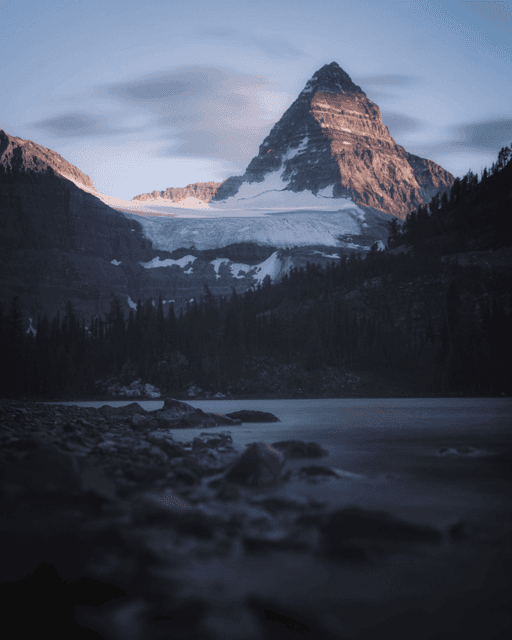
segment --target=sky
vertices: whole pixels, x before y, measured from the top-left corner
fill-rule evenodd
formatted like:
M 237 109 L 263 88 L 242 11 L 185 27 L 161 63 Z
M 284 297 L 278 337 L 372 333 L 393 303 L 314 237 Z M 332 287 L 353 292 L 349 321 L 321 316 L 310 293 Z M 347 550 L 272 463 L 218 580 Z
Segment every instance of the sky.
M 145 0 L 0 0 L 0 129 L 56 151 L 92 179 L 99 192 L 127 200 L 141 193 L 241 175 L 268 133 L 315 72 L 324 65 L 336 61 L 380 108 L 385 122 L 396 142 L 411 152 L 434 161 L 455 175 L 462 176 L 470 169 L 477 173 L 494 161 L 500 148 L 512 142 L 512 5 L 511 1 L 363 0 L 219 0 Z

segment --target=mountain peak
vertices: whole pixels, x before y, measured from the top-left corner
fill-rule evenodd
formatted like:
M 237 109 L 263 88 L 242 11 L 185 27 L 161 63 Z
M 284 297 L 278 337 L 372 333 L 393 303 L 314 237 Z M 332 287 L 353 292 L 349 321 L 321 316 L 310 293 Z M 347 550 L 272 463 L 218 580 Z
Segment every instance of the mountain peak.
M 332 93 L 351 92 L 356 92 L 365 95 L 361 88 L 352 81 L 350 76 L 335 62 L 322 66 L 312 77 L 308 82 L 302 93 L 303 94 L 311 93 L 321 91 Z
M 435 193 L 449 188 L 453 183 L 453 176 L 434 163 L 408 153 L 394 141 L 383 122 L 379 107 L 370 100 L 362 90 L 335 61 L 322 67 L 312 76 L 299 96 L 278 121 L 260 146 L 258 155 L 251 160 L 244 175 L 231 177 L 218 188 L 213 200 L 218 201 L 234 198 L 233 202 L 250 198 L 256 204 L 254 188 L 262 195 L 274 192 L 310 192 L 321 204 L 326 198 L 350 200 L 354 205 L 367 207 L 405 219 L 410 211 L 429 201 Z
M 54 173 L 59 177 L 72 181 L 82 189 L 96 194 L 96 189 L 90 177 L 84 174 L 76 167 L 67 161 L 54 151 L 43 147 L 31 141 L 12 136 L 0 129 L 0 173 L 11 174 L 27 173 L 38 174 Z

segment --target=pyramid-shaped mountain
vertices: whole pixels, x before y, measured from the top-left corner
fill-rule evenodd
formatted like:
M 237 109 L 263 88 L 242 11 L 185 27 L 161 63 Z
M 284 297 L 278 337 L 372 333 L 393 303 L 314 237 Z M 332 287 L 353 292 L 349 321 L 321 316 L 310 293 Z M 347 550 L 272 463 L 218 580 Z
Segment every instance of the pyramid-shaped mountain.
M 370 207 L 404 219 L 410 211 L 429 201 L 435 193 L 451 188 L 454 179 L 452 175 L 433 162 L 409 153 L 394 141 L 382 120 L 381 111 L 335 61 L 316 72 L 295 101 L 283 115 L 260 146 L 258 155 L 250 162 L 243 176 L 233 176 L 220 185 L 212 201 L 237 201 L 240 205 L 246 191 L 254 195 L 254 187 L 247 190 L 249 184 L 262 183 L 262 193 L 270 190 L 299 192 L 308 191 L 316 195 L 350 198 L 358 206 Z

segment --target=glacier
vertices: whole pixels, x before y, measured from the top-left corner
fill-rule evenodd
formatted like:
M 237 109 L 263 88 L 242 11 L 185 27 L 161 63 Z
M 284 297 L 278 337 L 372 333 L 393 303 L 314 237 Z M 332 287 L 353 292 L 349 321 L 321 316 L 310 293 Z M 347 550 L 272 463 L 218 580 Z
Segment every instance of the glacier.
M 101 194 L 97 194 L 105 203 L 128 217 L 133 216 L 142 226 L 144 234 L 157 250 L 171 252 L 183 248 L 202 250 L 215 249 L 238 243 L 254 243 L 283 249 L 302 246 L 317 245 L 365 250 L 369 248 L 351 241 L 350 236 L 369 236 L 375 230 L 378 237 L 382 237 L 384 223 L 393 216 L 359 207 L 348 197 L 333 197 L 333 184 L 315 193 L 307 190 L 295 192 L 287 188 L 289 184 L 283 178 L 287 161 L 306 151 L 308 139 L 306 135 L 296 148 L 289 149 L 282 159 L 281 167 L 277 170 L 266 174 L 264 180 L 257 182 L 244 182 L 236 194 L 222 201 L 205 202 L 195 197 L 188 197 L 179 202 L 158 198 L 142 201 L 138 200 L 126 201 Z M 168 261 L 142 265 L 148 268 L 176 264 L 183 266 L 180 261 Z M 234 277 L 243 277 L 233 271 L 237 266 L 243 272 L 244 265 L 231 265 Z M 215 268 L 217 277 L 220 263 Z
M 217 218 L 208 220 L 191 218 L 171 218 L 155 216 L 137 216 L 137 221 L 143 226 L 144 235 L 152 241 L 155 249 L 171 252 L 179 248 L 194 248 L 198 250 L 214 249 L 237 243 L 256 243 L 281 248 L 312 245 L 339 246 L 338 235 L 357 235 L 362 233 L 360 222 L 357 213 L 351 211 L 326 213 L 310 210 L 269 215 L 264 217 Z M 162 263 L 154 266 L 164 266 Z

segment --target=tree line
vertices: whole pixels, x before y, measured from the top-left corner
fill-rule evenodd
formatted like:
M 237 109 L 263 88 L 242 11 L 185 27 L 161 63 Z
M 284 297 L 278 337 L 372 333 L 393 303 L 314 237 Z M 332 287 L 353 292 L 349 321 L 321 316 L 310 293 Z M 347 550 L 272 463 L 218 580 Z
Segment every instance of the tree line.
M 235 386 L 238 378 L 250 376 L 255 362 L 263 357 L 277 363 L 296 363 L 307 373 L 331 367 L 347 370 L 383 371 L 387 369 L 412 373 L 417 391 L 435 393 L 462 392 L 472 394 L 512 391 L 508 367 L 512 354 L 509 332 L 511 319 L 501 291 L 512 283 L 501 279 L 497 288 L 492 276 L 475 266 L 463 267 L 456 262 L 428 256 L 373 251 L 364 259 L 355 255 L 324 267 L 314 264 L 292 270 L 277 284 L 266 278 L 261 285 L 241 295 L 233 291 L 230 299 L 214 297 L 206 286 L 201 299 L 192 303 L 176 317 L 172 304 L 165 315 L 162 301 L 141 303 L 125 317 L 119 300 L 113 298 L 110 313 L 87 323 L 76 315 L 70 302 L 63 317 L 37 319 L 36 334 L 23 332 L 18 301 L 12 298 L 9 309 L 0 315 L 4 391 L 7 396 L 26 395 L 36 397 L 92 397 L 97 393 L 96 380 L 112 376 L 126 385 L 139 378 L 160 388 L 165 393 L 183 393 L 191 383 L 213 393 Z M 346 296 L 352 292 L 359 298 L 356 305 Z
M 389 227 L 388 246 L 391 249 L 404 245 L 409 245 L 420 251 L 443 254 L 471 249 L 475 250 L 494 249 L 512 244 L 512 227 L 510 223 L 510 205 L 506 185 L 512 181 L 512 146 L 500 149 L 497 160 L 490 169 L 484 168 L 481 178 L 470 170 L 461 178 L 456 177 L 450 190 L 434 196 L 428 205 L 423 205 L 408 214 L 401 228 L 396 218 L 392 220 Z

